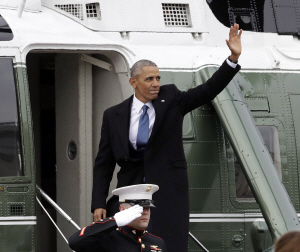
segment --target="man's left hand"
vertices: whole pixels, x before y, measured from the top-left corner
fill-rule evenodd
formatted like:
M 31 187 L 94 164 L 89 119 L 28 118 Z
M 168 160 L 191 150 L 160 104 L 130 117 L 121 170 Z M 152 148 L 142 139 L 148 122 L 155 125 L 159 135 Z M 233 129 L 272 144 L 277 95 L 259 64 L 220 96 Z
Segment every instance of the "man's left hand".
M 237 61 L 241 53 L 242 48 L 241 45 L 241 39 L 242 29 L 239 30 L 239 25 L 235 23 L 233 27 L 232 25 L 230 28 L 229 36 L 229 40 L 226 40 L 226 42 L 231 52 L 231 54 L 230 59 L 233 61 Z

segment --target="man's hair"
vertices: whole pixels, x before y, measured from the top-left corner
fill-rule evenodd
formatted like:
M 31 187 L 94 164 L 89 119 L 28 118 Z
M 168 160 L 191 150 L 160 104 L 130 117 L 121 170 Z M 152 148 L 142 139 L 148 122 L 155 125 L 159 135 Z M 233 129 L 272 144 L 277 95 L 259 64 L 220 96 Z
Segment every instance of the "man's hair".
M 157 65 L 153 62 L 149 60 L 143 59 L 138 61 L 132 66 L 131 71 L 131 77 L 135 78 L 138 77 L 138 76 L 141 72 L 143 67 L 148 66 L 152 66 L 157 67 Z
M 299 252 L 300 250 L 300 232 L 298 231 L 291 231 L 293 232 L 289 232 L 280 237 L 278 241 L 275 244 L 275 252 Z

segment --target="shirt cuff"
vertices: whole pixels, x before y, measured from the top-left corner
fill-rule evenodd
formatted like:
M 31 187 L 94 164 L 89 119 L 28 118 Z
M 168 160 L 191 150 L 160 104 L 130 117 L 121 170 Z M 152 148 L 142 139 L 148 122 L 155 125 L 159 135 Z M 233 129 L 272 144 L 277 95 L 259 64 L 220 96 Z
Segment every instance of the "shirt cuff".
M 228 58 L 226 60 L 227 64 L 233 68 L 236 68 L 237 64 L 234 63 L 229 61 Z

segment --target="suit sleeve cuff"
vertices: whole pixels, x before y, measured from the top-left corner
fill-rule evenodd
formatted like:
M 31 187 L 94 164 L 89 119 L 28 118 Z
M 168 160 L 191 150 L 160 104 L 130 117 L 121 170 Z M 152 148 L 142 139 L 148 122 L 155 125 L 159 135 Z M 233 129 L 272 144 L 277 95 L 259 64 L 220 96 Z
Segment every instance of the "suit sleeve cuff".
M 234 63 L 229 61 L 227 57 L 226 61 L 229 66 L 233 68 L 236 68 L 237 64 Z

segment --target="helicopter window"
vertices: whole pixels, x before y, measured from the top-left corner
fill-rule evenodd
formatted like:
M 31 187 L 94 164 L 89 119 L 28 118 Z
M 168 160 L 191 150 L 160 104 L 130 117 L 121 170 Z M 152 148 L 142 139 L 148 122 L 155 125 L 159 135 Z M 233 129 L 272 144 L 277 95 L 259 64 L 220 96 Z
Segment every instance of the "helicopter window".
M 11 29 L 3 17 L 0 14 L 0 41 L 9 41 L 13 39 L 13 34 Z
M 255 21 L 255 14 L 253 10 L 244 8 L 240 8 L 236 9 L 232 8 L 229 8 L 229 14 L 230 20 L 233 20 L 233 23 L 237 23 L 241 26 L 246 28 L 243 29 L 253 31 L 258 31 L 258 29 L 257 25 Z
M 20 131 L 19 122 L 16 93 L 14 77 L 13 70 L 12 60 L 8 58 L 0 58 L 0 99 L 1 103 L 0 110 L 0 177 L 15 176 L 23 176 L 24 174 L 22 165 L 21 148 Z
M 282 180 L 281 163 L 280 148 L 279 141 L 279 137 L 277 128 L 274 126 L 257 126 L 257 127 L 260 132 L 266 146 L 272 158 L 277 171 L 278 171 L 279 176 Z M 241 166 L 241 165 L 236 157 L 234 155 L 235 175 L 236 193 L 236 197 L 241 199 L 250 199 L 254 198 L 253 194 L 250 188 L 242 171 Z

